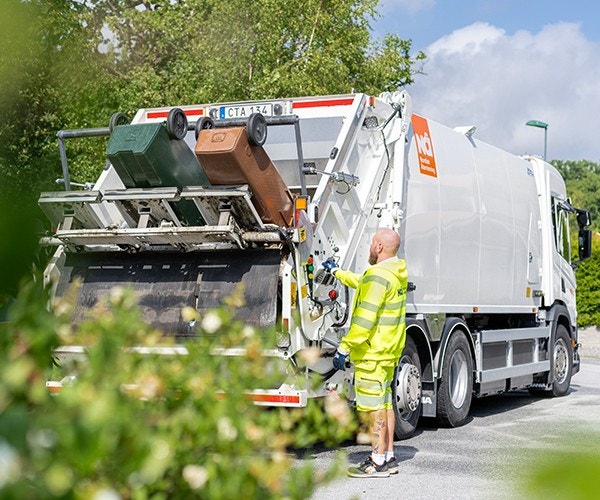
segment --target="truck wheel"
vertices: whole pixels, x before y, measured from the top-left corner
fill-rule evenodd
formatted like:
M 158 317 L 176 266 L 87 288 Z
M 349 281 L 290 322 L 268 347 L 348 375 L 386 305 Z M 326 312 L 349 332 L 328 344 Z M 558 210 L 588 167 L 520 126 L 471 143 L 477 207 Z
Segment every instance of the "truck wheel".
M 196 140 L 197 140 L 201 131 L 201 130 L 214 128 L 214 122 L 212 118 L 206 116 L 198 119 L 195 126 L 195 134 Z
M 112 132 L 116 126 L 122 125 L 126 125 L 130 123 L 130 121 L 126 114 L 122 112 L 116 112 L 111 115 L 109 122 L 109 131 Z
M 253 146 L 261 146 L 265 143 L 267 136 L 267 126 L 265 118 L 262 114 L 258 113 L 252 113 L 249 118 L 246 128 L 246 131 L 249 143 Z
M 443 358 L 442 375 L 438 390 L 437 411 L 438 422 L 443 426 L 455 427 L 463 425 L 466 421 L 469 413 L 473 392 L 473 362 L 469 345 L 464 333 L 458 331 L 450 338 Z
M 180 140 L 185 138 L 188 130 L 188 125 L 187 118 L 183 110 L 179 108 L 174 108 L 169 111 L 167 116 L 167 120 L 166 124 L 168 136 L 172 139 L 176 139 Z
M 397 368 L 395 374 L 392 389 L 393 403 L 393 407 L 395 415 L 395 436 L 401 440 L 409 438 L 415 431 L 417 426 L 421 410 L 421 365 L 416 346 L 412 338 L 407 336 L 405 346 Z
M 573 356 L 570 337 L 567 330 L 564 326 L 559 324 L 556 329 L 551 355 L 551 371 L 550 376 L 553 381 L 550 389 L 530 388 L 529 391 L 533 396 L 554 397 L 558 397 L 566 395 L 570 386 L 573 366 Z
M 571 377 L 573 374 L 573 350 L 571 346 L 571 339 L 567 330 L 563 325 L 556 326 L 556 334 L 554 337 L 554 346 L 552 350 L 552 360 L 551 364 L 554 381 L 550 392 L 556 397 L 565 395 L 569 390 L 571 383 Z
M 571 344 L 571 340 L 565 327 L 559 324 L 556 329 L 552 353 L 551 368 L 554 380 L 549 395 L 556 397 L 563 396 L 567 394 L 569 388 L 572 375 L 573 363 L 573 354 Z

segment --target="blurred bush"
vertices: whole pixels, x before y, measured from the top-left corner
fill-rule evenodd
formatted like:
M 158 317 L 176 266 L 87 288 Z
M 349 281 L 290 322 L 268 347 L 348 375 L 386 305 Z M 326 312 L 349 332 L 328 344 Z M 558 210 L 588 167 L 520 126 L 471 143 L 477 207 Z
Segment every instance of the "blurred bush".
M 24 286 L 9 312 L 10 323 L 3 325 L 0 340 L 0 498 L 190 498 L 309 498 L 318 484 L 331 479 L 342 470 L 342 456 L 330 471 L 315 470 L 311 463 L 299 466 L 290 448 L 321 442 L 331 445 L 350 437 L 357 426 L 353 415 L 343 401 L 333 398 L 322 405 L 313 402 L 305 409 L 269 409 L 253 405 L 243 394 L 251 389 L 269 387 L 282 380 L 276 360 L 261 355 L 269 336 L 231 320 L 231 302 L 201 318 L 194 309 L 183 310 L 184 317 L 198 326 L 199 337 L 186 343 L 189 355 L 138 354 L 127 348 L 134 346 L 153 347 L 166 344 L 160 332 L 150 330 L 141 319 L 131 292 L 115 288 L 106 304 L 100 304 L 75 330 L 71 325 L 72 306 L 67 297 L 56 302 L 51 312 L 45 309 L 49 297 L 38 281 Z M 86 359 L 73 357 L 52 363 L 52 347 L 71 344 L 86 345 Z M 227 343 L 243 347 L 245 355 L 237 357 L 213 356 L 214 349 Z M 47 378 L 64 381 L 60 393 L 52 395 L 45 388 Z
M 598 498 L 598 488 L 600 473 L 600 432 L 577 432 L 574 428 L 563 432 L 555 433 L 545 440 L 545 449 L 526 452 L 525 466 L 521 468 L 523 483 L 522 489 L 524 498 L 537 499 L 569 499 L 573 500 Z

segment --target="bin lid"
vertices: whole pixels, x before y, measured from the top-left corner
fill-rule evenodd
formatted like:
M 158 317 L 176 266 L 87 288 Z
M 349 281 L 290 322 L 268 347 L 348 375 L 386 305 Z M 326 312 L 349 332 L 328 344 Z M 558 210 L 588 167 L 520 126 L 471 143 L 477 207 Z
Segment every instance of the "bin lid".
M 152 145 L 156 137 L 163 132 L 165 141 L 170 141 L 166 129 L 162 123 L 147 123 L 145 124 L 134 124 L 120 125 L 113 128 L 109 140 L 107 148 L 107 156 L 113 156 L 121 153 L 128 152 L 135 154 L 145 154 Z

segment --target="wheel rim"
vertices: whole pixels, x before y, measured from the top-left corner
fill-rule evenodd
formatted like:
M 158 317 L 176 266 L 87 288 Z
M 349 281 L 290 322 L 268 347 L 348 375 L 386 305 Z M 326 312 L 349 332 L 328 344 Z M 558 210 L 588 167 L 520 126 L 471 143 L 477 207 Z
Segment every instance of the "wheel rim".
M 187 118 L 184 111 L 180 108 L 172 108 L 168 113 L 166 125 L 168 134 L 171 139 L 176 139 L 180 140 L 184 139 L 187 134 L 188 127 L 187 122 Z
M 469 375 L 467 369 L 467 362 L 465 354 L 462 351 L 458 350 L 453 353 L 450 364 L 449 377 L 450 398 L 455 408 L 461 408 L 465 401 L 468 393 L 468 385 Z
M 266 124 L 263 122 L 259 122 L 256 128 L 256 134 L 258 142 L 263 142 L 266 135 Z
M 267 126 L 266 121 L 263 115 L 259 113 L 252 113 L 249 118 L 246 129 L 247 134 L 249 141 L 252 146 L 262 146 L 266 142 L 267 130 Z
M 396 391 L 396 400 L 397 404 L 404 408 L 401 413 L 402 417 L 405 419 L 409 418 L 412 413 L 418 409 L 421 396 L 421 387 L 420 374 L 418 368 L 412 364 L 408 363 L 401 363 L 401 368 L 397 378 Z
M 129 124 L 129 120 L 126 114 L 121 112 L 115 112 L 111 117 L 109 121 L 109 129 L 111 133 L 116 126 L 125 125 Z
M 568 349 L 564 339 L 561 338 L 556 341 L 554 348 L 554 357 L 553 355 L 555 379 L 558 384 L 564 383 L 567 377 L 568 373 L 569 360 L 568 355 Z
M 400 412 L 400 418 L 405 421 L 409 421 L 418 409 L 420 401 L 421 391 L 421 386 L 420 373 L 418 368 L 412 364 L 412 359 L 407 356 L 403 356 L 400 361 L 400 365 L 403 371 L 405 368 L 409 374 L 406 381 L 406 387 L 401 387 L 400 376 L 396 377 L 396 401 L 397 405 L 401 405 L 403 399 L 409 402 L 408 405 L 414 407 L 413 411 L 407 408 Z M 403 389 L 407 391 L 407 394 L 399 394 Z
M 178 134 L 182 134 L 187 128 L 187 120 L 186 116 L 182 111 L 181 113 L 177 113 L 174 118 L 174 124 L 178 133 Z

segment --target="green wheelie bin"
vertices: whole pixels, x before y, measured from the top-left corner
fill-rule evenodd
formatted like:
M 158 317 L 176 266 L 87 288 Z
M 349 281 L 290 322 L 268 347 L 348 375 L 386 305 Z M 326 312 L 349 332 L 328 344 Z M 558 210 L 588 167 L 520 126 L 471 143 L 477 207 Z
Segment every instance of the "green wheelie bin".
M 112 128 L 107 148 L 107 157 L 126 187 L 131 188 L 176 187 L 181 189 L 185 186 L 210 186 L 210 183 L 194 152 L 183 139 L 187 133 L 187 119 L 182 110 L 175 108 L 170 114 L 167 122 L 117 125 Z M 187 225 L 200 225 L 204 224 L 198 211 L 191 200 L 181 200 L 172 204 Z

